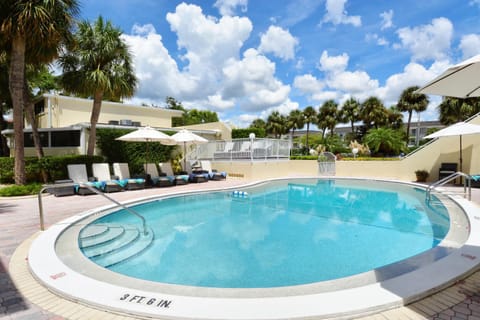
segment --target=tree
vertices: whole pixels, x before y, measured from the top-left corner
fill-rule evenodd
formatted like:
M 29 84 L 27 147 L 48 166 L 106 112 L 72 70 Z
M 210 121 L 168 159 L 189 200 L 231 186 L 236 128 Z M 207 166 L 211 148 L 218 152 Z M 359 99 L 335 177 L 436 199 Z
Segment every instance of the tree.
M 305 121 L 305 122 L 307 125 L 306 142 L 306 146 L 308 150 L 309 147 L 309 133 L 310 123 L 315 123 L 316 119 L 316 111 L 312 106 L 308 106 L 304 109 L 303 113 Z
M 372 152 L 373 154 L 390 156 L 397 155 L 405 149 L 405 145 L 402 132 L 389 128 L 375 128 L 368 131 L 368 132 L 364 138 L 364 143 L 366 143 Z
M 278 111 L 274 111 L 268 116 L 266 124 L 267 133 L 272 134 L 273 134 L 275 138 L 277 138 L 282 134 L 286 132 L 286 120 L 285 116 L 281 115 Z
M 392 106 L 387 110 L 388 122 L 388 127 L 392 128 L 393 129 L 401 129 L 403 125 L 403 114 L 398 110 L 396 106 Z
M 6 111 L 10 109 L 12 104 L 9 90 L 8 79 L 8 71 L 7 56 L 6 52 L 0 53 L 0 131 L 1 131 L 7 128 L 7 123 L 3 116 Z M 9 156 L 10 150 L 9 150 L 6 137 L 0 134 L 0 156 Z
M 366 126 L 367 130 L 373 127 L 378 128 L 384 125 L 388 122 L 388 114 L 386 109 L 381 101 L 376 97 L 370 97 L 361 104 L 360 113 L 360 117 Z
M 26 180 L 25 171 L 23 122 L 26 92 L 25 67 L 29 57 L 44 58 L 48 62 L 54 59 L 57 54 L 57 49 L 62 42 L 69 37 L 71 24 L 78 11 L 78 5 L 76 0 L 41 0 L 37 1 L 25 0 L 17 0 L 15 1 L 0 1 L 0 44 L 9 54 L 10 63 L 9 68 L 9 85 L 13 108 L 15 156 L 15 184 L 24 184 Z
M 93 155 L 96 142 L 96 127 L 101 110 L 102 99 L 116 100 L 133 96 L 137 83 L 132 64 L 132 59 L 127 44 L 121 39 L 122 31 L 112 25 L 110 21 L 105 21 L 101 16 L 92 24 L 87 21 L 80 22 L 75 36 L 75 45 L 69 48 L 60 58 L 63 73 L 61 80 L 63 87 L 68 91 L 85 97 L 89 96 L 93 97 L 93 106 L 90 121 L 90 134 L 88 143 L 87 154 Z
M 408 114 L 407 126 L 406 133 L 406 138 L 408 142 L 410 132 L 410 127 L 413 110 L 419 113 L 426 110 L 429 103 L 428 97 L 424 94 L 414 93 L 420 88 L 417 86 L 413 86 L 408 88 L 403 91 L 397 104 L 397 109 L 402 112 L 407 112 Z
M 350 123 L 352 136 L 355 132 L 355 125 L 354 127 L 355 122 L 359 121 L 360 119 L 360 103 L 356 100 L 353 98 L 348 99 L 350 100 L 345 101 L 345 102 L 339 112 L 339 121 L 343 123 Z
M 480 98 L 474 98 L 462 99 L 450 97 L 444 97 L 440 105 L 437 107 L 439 112 L 439 119 L 442 124 L 446 125 L 450 125 L 467 119 L 479 112 L 480 112 Z
M 262 129 L 266 131 L 266 123 L 263 119 L 259 118 L 253 120 L 249 127 L 250 128 L 257 128 Z
M 294 133 L 296 129 L 300 129 L 304 127 L 305 123 L 304 118 L 302 111 L 298 110 L 292 110 L 289 114 L 287 118 L 287 126 L 290 131 L 291 128 L 292 132 L 292 138 L 294 135 Z
M 337 124 L 338 114 L 338 104 L 333 100 L 328 100 L 319 108 L 319 112 L 317 115 L 317 123 L 318 127 L 322 130 L 322 138 L 324 138 L 327 128 L 330 132 L 330 134 L 332 137 L 334 133 L 334 129 Z

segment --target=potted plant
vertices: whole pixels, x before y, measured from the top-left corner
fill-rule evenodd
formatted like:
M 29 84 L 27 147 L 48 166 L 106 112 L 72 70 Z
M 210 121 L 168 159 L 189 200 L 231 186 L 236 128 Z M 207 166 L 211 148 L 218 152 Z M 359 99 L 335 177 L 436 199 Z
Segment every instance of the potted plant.
M 416 170 L 415 173 L 417 181 L 418 182 L 426 182 L 426 181 L 429 176 L 429 172 L 427 170 L 423 170 L 423 169 L 421 170 Z

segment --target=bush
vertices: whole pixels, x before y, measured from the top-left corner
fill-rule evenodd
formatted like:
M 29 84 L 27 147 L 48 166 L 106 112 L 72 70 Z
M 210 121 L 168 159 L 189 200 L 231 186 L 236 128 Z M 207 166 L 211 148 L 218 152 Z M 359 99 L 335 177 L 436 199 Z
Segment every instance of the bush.
M 63 179 L 68 179 L 67 164 L 79 164 L 83 163 L 86 164 L 88 174 L 92 176 L 91 167 L 91 163 L 103 162 L 106 160 L 101 156 L 93 156 L 91 157 L 83 155 L 69 155 L 67 156 L 51 156 L 45 157 L 40 160 L 35 157 L 29 157 L 25 158 L 25 167 L 27 183 L 40 182 L 42 181 L 41 174 L 42 169 L 46 171 L 50 182 Z M 6 157 L 2 157 L 0 160 L 0 183 L 9 184 L 14 183 L 14 158 Z
M 13 196 L 34 195 L 39 193 L 39 192 L 42 188 L 42 184 L 38 183 L 31 183 L 33 184 L 21 185 L 22 186 L 17 185 L 13 185 L 0 188 L 0 196 L 9 197 Z
M 264 129 L 262 128 L 249 128 L 245 129 L 233 129 L 232 132 L 232 139 L 249 138 L 250 133 L 254 133 L 257 139 L 258 138 L 264 138 L 266 137 L 266 133 Z

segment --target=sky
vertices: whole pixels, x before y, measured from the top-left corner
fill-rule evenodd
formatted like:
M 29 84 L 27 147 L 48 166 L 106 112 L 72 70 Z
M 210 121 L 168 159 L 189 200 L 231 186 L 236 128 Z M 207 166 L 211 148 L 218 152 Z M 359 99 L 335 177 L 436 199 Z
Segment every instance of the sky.
M 170 96 L 181 102 L 185 107 L 215 111 L 221 120 L 237 127 L 247 127 L 256 118 L 266 119 L 274 110 L 286 115 L 293 109 L 303 110 L 307 106 L 320 107 L 326 100 L 333 99 L 341 106 L 351 96 L 361 102 L 372 96 L 379 97 L 386 107 L 394 106 L 403 90 L 414 85 L 422 86 L 452 65 L 480 53 L 480 0 L 455 1 L 451 0 L 407 0 L 397 1 L 375 0 L 202 0 L 181 1 L 170 0 L 81 0 L 81 20 L 94 21 L 101 15 L 123 31 L 123 38 L 130 47 L 139 84 L 135 96 L 126 102 L 132 103 L 165 106 L 165 97 Z M 436 109 L 442 98 L 437 96 L 429 96 L 431 102 L 427 110 L 419 115 L 421 120 L 434 120 L 439 117 Z

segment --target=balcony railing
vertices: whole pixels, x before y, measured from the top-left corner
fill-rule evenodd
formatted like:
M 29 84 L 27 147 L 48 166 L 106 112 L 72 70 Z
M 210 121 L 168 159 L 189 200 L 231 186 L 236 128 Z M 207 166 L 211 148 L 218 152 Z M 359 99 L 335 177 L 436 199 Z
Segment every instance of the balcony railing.
M 198 145 L 196 149 L 189 156 L 190 159 L 207 159 L 221 161 L 262 161 L 272 160 L 289 159 L 290 153 L 290 141 L 286 140 L 272 139 L 234 139 L 229 141 L 220 140 Z

